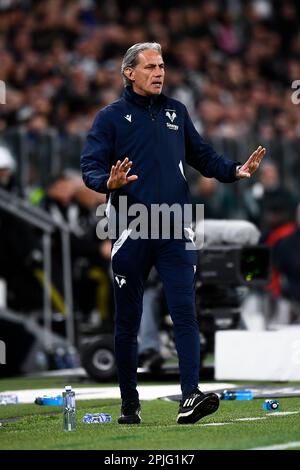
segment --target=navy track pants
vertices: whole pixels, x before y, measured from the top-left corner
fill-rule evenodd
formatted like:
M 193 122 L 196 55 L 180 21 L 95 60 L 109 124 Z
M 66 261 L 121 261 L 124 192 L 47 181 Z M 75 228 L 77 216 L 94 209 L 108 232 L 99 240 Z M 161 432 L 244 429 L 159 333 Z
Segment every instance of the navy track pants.
M 195 306 L 195 274 L 197 262 L 197 252 L 193 250 L 185 250 L 187 240 L 181 239 L 160 240 L 131 239 L 126 229 L 113 245 L 112 252 L 112 264 L 116 310 L 115 319 L 115 352 L 121 396 L 122 400 L 138 401 L 137 382 L 137 364 L 138 360 L 137 347 L 137 337 L 142 313 L 144 286 L 151 269 L 155 265 L 163 284 L 168 307 L 173 323 L 176 346 L 179 362 L 182 396 L 184 400 L 198 385 L 200 361 L 200 338 Z

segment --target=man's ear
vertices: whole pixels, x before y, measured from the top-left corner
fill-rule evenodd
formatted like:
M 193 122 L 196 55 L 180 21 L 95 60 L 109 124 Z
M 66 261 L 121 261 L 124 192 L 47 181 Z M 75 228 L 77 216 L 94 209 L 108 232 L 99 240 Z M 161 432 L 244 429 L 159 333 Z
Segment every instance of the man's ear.
M 135 80 L 134 75 L 135 75 L 134 70 L 135 69 L 131 67 L 127 67 L 124 71 L 124 74 L 130 81 L 134 81 Z

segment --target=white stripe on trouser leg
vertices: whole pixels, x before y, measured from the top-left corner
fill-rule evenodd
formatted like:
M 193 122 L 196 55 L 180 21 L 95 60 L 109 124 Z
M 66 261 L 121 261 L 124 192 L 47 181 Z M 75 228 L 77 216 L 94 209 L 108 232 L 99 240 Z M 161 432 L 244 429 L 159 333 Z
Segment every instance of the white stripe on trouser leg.
M 184 172 L 182 161 L 180 160 L 179 166 L 181 173 L 185 180 L 186 180 L 186 178 Z
M 184 227 L 184 231 L 187 233 L 188 237 L 193 244 L 195 246 L 196 246 L 195 243 L 194 239 L 195 235 L 195 233 L 192 227 L 192 223 L 189 227 Z
M 108 220 L 110 218 L 111 206 L 111 194 L 109 197 L 105 211 L 105 214 Z
M 132 231 L 132 229 L 125 229 L 117 240 L 114 244 L 111 254 L 111 260 L 113 257 L 122 246 L 130 235 Z

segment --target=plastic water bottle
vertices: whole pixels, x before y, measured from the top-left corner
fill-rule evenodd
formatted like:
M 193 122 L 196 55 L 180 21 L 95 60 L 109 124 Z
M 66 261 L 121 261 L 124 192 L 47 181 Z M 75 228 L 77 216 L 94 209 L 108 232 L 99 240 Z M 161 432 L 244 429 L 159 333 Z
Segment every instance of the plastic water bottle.
M 69 386 L 65 386 L 65 390 L 63 393 L 63 407 L 64 427 L 64 431 L 68 432 L 69 431 L 74 431 L 76 428 L 76 410 L 75 393 L 72 389 L 72 387 L 68 385 Z
M 15 404 L 19 403 L 18 402 L 18 396 L 14 394 L 0 394 L 0 405 Z
M 108 423 L 112 422 L 112 418 L 110 414 L 104 413 L 89 413 L 85 414 L 82 421 L 86 424 L 103 423 Z
M 225 400 L 250 400 L 254 398 L 253 396 L 253 392 L 250 390 L 246 389 L 243 389 L 239 390 L 224 390 L 224 391 L 221 396 L 222 399 Z

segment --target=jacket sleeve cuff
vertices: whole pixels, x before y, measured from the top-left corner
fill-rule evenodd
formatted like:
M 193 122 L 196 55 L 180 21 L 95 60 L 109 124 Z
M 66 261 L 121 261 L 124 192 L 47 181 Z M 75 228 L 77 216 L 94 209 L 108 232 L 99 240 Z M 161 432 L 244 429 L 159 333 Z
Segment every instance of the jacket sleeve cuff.
M 108 180 L 110 175 L 108 174 L 101 176 L 101 181 L 97 189 L 97 192 L 101 193 L 108 194 L 112 191 L 108 189 L 107 184 Z
M 242 164 L 241 163 L 237 163 L 235 167 L 235 179 L 237 180 L 242 179 L 238 176 L 238 172 L 241 167 L 242 167 Z

